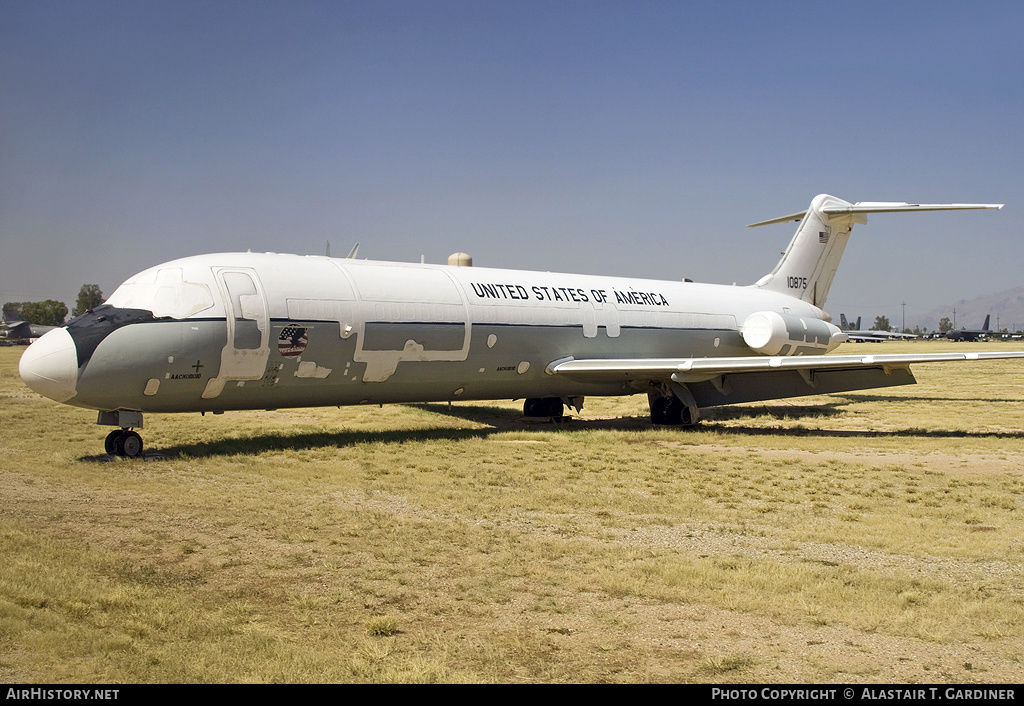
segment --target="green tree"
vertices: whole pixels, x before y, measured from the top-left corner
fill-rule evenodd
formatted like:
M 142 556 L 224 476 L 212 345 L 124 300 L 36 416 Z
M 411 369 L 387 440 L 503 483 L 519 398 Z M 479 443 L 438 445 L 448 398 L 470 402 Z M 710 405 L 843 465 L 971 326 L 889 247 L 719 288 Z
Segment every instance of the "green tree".
M 104 300 L 103 294 L 97 284 L 83 284 L 79 292 L 76 304 L 71 315 L 76 317 L 89 311 L 100 305 Z
M 21 310 L 22 317 L 28 322 L 40 325 L 57 326 L 62 325 L 68 313 L 68 309 L 64 303 L 52 299 L 39 302 L 30 302 L 22 303 Z
M 874 324 L 871 328 L 871 330 L 886 331 L 890 331 L 890 324 L 889 319 L 885 316 L 877 316 Z
M 947 317 L 943 317 L 939 323 L 939 333 L 945 333 L 949 331 L 953 328 L 951 320 Z

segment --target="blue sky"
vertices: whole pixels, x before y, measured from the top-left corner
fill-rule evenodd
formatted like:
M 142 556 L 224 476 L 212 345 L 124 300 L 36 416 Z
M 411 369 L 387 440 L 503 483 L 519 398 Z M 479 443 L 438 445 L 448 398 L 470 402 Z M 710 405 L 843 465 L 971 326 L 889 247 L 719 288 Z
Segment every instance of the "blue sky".
M 476 265 L 747 284 L 770 270 L 792 234 L 793 224 L 747 230 L 746 224 L 803 209 L 818 192 L 855 200 L 1006 202 L 1001 212 L 877 216 L 855 230 L 826 307 L 833 314 L 900 317 L 902 300 L 910 313 L 1024 284 L 1024 54 L 1017 43 L 1024 28 L 1024 2 L 491 2 L 419 1 L 401 2 L 89 2 L 0 0 L 0 300 L 74 299 L 82 283 L 98 283 L 106 295 L 133 273 L 178 256 L 232 250 L 275 251 L 341 255 L 361 241 L 360 256 L 389 260 L 443 262 L 451 251 L 469 251 Z

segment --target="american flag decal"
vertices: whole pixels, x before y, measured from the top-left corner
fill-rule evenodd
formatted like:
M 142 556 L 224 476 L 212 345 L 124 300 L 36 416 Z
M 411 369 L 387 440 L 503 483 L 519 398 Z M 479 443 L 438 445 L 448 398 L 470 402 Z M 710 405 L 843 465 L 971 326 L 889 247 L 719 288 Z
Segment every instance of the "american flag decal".
M 288 357 L 300 356 L 308 344 L 308 338 L 306 328 L 293 325 L 289 325 L 282 330 L 278 340 L 278 348 L 280 355 Z
M 819 231 L 819 243 L 823 244 L 828 242 L 830 236 L 831 228 L 827 226 L 825 231 Z

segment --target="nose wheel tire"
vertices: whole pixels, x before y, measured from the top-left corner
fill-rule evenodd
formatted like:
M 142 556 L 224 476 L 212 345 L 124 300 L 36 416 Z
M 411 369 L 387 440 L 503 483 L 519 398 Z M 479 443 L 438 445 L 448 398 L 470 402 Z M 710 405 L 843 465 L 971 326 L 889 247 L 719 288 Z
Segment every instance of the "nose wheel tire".
M 105 439 L 104 446 L 106 453 L 129 458 L 134 458 L 141 455 L 143 445 L 141 437 L 137 432 L 126 429 L 119 429 L 111 432 Z
M 116 446 L 115 445 L 117 437 L 122 434 L 122 430 L 116 429 L 108 434 L 104 442 L 105 452 L 109 455 L 114 455 Z

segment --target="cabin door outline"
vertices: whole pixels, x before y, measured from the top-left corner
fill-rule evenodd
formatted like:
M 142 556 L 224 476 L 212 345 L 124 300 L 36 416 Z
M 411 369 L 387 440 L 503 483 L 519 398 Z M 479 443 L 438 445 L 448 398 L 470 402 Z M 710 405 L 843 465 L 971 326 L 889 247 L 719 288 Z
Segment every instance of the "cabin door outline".
M 209 381 L 202 395 L 206 399 L 219 397 L 227 381 L 260 380 L 265 374 L 270 352 L 270 322 L 265 292 L 255 270 L 248 268 L 219 268 L 214 271 L 225 307 L 226 343 L 221 352 L 220 368 L 217 376 Z

